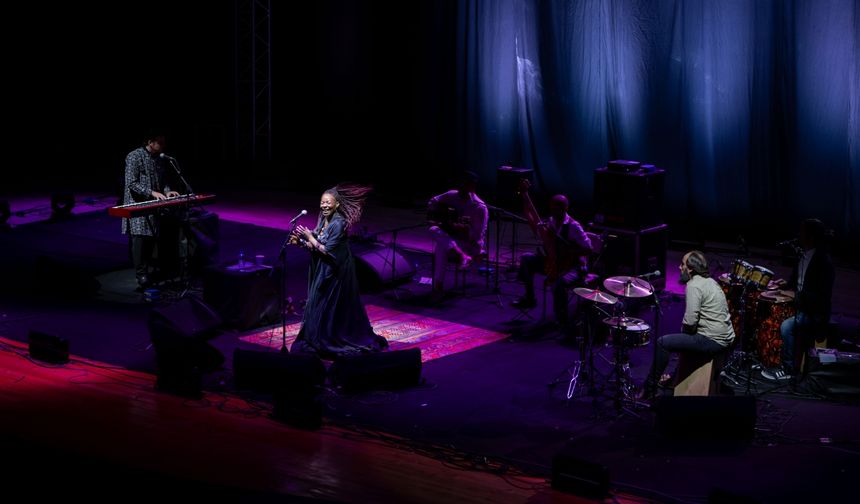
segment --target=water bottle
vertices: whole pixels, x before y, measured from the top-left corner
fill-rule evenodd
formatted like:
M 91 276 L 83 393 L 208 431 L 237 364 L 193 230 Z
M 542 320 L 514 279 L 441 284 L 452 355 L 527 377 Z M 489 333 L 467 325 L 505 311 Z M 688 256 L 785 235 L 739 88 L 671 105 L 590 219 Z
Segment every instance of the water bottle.
M 243 250 L 241 250 L 239 251 L 238 260 L 238 268 L 240 268 L 240 269 L 244 267 L 244 254 Z

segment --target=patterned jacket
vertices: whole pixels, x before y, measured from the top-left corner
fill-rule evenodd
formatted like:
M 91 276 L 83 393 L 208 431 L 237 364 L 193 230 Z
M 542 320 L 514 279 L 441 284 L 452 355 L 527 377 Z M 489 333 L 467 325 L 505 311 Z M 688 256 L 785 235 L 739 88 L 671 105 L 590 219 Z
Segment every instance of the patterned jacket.
M 147 151 L 143 146 L 132 151 L 127 155 L 125 163 L 125 186 L 123 198 L 123 205 L 153 199 L 150 192 L 155 191 L 165 193 L 171 189 L 166 184 L 164 173 L 164 166 L 161 158 Z M 158 220 L 155 214 L 147 216 L 122 219 L 122 234 L 156 236 L 158 229 Z

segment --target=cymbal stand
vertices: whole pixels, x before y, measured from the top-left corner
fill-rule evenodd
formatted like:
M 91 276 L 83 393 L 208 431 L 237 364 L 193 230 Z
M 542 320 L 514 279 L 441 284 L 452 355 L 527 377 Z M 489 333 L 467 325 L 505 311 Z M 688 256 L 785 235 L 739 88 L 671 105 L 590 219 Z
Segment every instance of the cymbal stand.
M 575 394 L 581 378 L 584 372 L 585 382 L 589 395 L 596 396 L 596 389 L 594 381 L 596 370 L 594 366 L 594 325 L 591 318 L 598 313 L 591 315 L 586 308 L 583 312 L 583 335 L 579 347 L 579 358 L 563 370 L 547 385 L 551 392 L 553 388 L 566 380 L 568 384 L 566 395 L 566 401 L 570 401 Z M 609 315 L 594 302 L 582 300 L 579 302 L 590 302 L 589 308 Z

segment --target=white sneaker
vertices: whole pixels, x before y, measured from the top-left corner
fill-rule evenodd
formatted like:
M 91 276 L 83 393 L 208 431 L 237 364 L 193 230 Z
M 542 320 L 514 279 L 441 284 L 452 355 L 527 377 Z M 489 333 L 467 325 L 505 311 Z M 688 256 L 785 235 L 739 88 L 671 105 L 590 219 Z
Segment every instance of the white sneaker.
M 778 381 L 787 380 L 793 377 L 780 368 L 776 369 L 772 369 L 764 370 L 761 373 L 762 377 L 768 380 L 774 381 Z

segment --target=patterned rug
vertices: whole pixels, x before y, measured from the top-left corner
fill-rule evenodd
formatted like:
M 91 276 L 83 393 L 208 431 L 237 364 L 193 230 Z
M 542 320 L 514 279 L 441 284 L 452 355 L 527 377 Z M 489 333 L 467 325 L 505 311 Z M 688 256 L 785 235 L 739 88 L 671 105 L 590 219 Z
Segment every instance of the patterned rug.
M 366 309 L 374 331 L 389 341 L 391 350 L 403 350 L 420 346 L 423 362 L 462 352 L 506 338 L 507 334 L 492 331 L 434 318 L 367 304 Z M 274 348 L 280 348 L 282 336 L 280 326 L 240 337 L 242 341 Z M 290 348 L 302 324 L 298 322 L 286 326 L 286 345 Z

